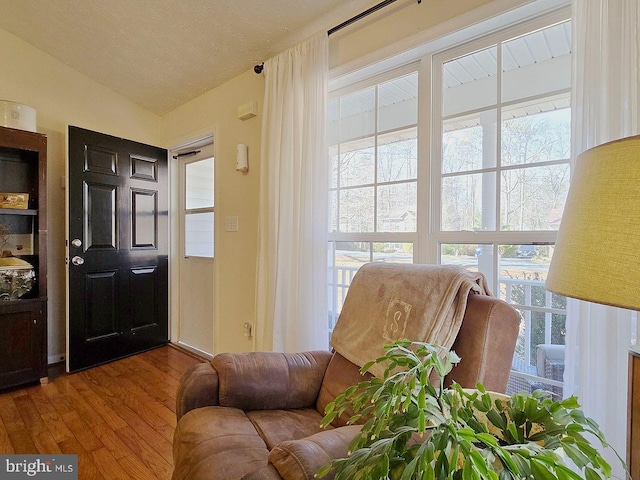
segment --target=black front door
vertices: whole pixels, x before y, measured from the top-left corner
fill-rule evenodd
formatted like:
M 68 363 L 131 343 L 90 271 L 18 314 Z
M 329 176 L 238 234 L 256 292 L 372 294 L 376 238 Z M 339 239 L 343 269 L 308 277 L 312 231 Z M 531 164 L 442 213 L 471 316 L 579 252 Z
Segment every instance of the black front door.
M 71 126 L 69 130 L 69 186 L 68 190 L 69 210 L 69 271 L 68 280 L 69 304 L 67 369 L 71 371 L 83 369 L 168 343 L 168 249 L 167 150 Z

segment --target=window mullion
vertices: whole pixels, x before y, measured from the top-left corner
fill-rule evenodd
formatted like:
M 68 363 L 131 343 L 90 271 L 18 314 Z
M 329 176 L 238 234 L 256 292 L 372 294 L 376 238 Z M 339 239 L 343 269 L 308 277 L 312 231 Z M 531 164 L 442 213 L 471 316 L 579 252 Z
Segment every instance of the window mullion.
M 373 226 L 374 232 L 379 232 L 378 221 L 378 211 L 379 207 L 378 200 L 378 173 L 379 169 L 378 160 L 379 162 L 378 153 L 379 125 L 379 85 L 375 85 L 374 113 L 374 144 L 373 148 L 374 162 L 374 185 L 373 189 L 374 203 L 374 211 Z M 371 245 L 370 252 L 373 252 L 373 245 Z
M 497 88 L 496 97 L 497 101 L 496 110 L 496 156 L 495 160 L 496 170 L 495 207 L 496 208 L 495 229 L 496 233 L 501 231 L 501 217 L 502 207 L 501 202 L 502 180 L 502 105 L 503 96 L 502 94 L 503 88 L 503 43 L 498 41 L 497 48 Z M 494 271 L 496 283 L 499 276 L 498 271 L 498 255 L 494 255 Z

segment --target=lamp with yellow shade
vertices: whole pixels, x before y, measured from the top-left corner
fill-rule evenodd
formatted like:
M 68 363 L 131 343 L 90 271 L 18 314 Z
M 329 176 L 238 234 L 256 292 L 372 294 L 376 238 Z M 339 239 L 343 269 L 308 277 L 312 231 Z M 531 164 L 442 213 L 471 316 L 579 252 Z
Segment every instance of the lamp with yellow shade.
M 566 296 L 597 303 L 640 311 L 640 135 L 606 143 L 588 150 L 579 155 L 572 176 L 571 184 L 546 284 L 548 290 Z M 627 462 L 632 478 L 640 480 L 640 350 L 637 346 L 630 349 L 628 432 L 627 443 Z

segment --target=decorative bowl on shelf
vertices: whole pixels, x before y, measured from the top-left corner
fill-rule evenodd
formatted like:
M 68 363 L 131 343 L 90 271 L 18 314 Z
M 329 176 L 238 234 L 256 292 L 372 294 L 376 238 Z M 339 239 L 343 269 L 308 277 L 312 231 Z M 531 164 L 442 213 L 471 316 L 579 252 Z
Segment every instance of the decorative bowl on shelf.
M 0 258 L 0 300 L 14 300 L 19 298 L 31 290 L 35 281 L 35 271 L 33 266 L 24 260 L 13 257 L 7 257 L 5 258 Z

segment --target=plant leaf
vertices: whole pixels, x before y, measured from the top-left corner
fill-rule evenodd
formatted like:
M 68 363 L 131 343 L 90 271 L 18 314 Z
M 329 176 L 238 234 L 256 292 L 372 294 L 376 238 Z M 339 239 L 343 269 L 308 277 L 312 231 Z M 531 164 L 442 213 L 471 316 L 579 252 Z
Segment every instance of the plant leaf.
M 490 409 L 487 413 L 487 417 L 490 422 L 495 426 L 503 430 L 507 428 L 507 420 L 505 415 L 497 412 L 496 410 Z
M 585 479 L 588 480 L 602 480 L 603 477 L 596 471 L 593 469 L 589 467 L 588 466 L 585 470 Z
M 533 477 L 537 480 L 557 480 L 557 477 L 552 473 L 543 465 L 534 459 L 532 457 L 531 466 L 531 470 Z
M 573 444 L 561 441 L 562 448 L 569 458 L 581 469 L 588 465 L 589 461 L 588 457 L 576 446 Z

